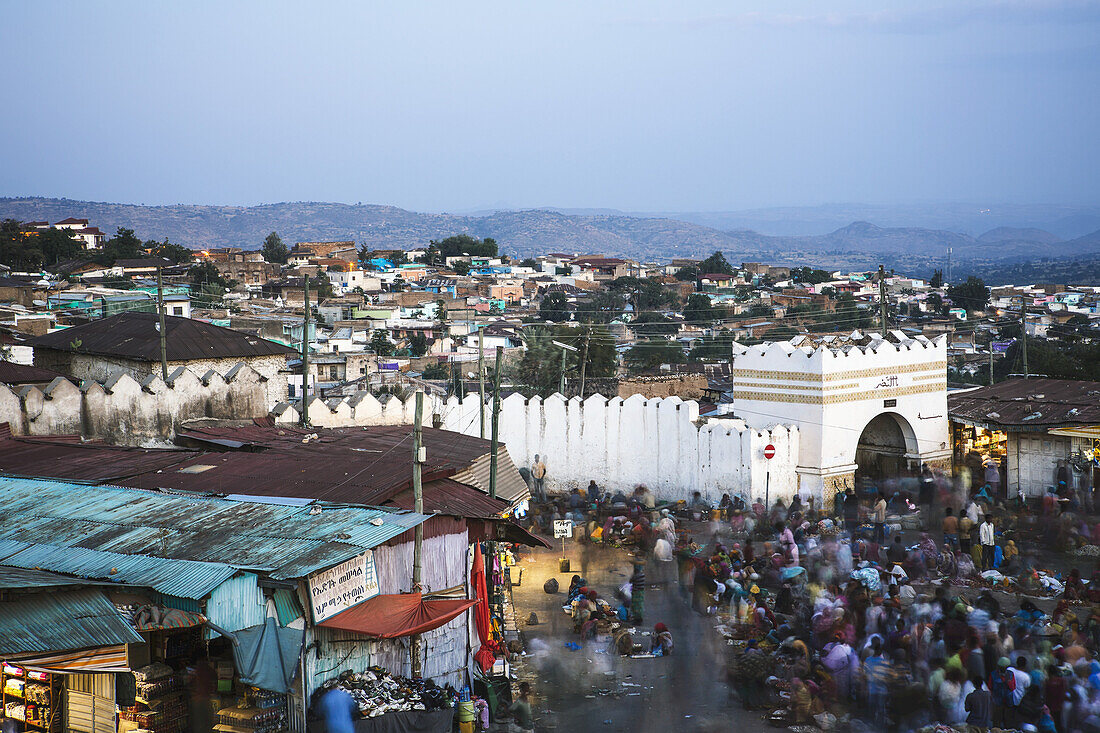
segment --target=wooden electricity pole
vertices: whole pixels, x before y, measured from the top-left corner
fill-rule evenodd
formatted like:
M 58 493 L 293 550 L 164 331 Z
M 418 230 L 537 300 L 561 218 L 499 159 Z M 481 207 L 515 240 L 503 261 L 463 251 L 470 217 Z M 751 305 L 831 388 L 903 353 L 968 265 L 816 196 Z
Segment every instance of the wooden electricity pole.
M 422 424 L 424 393 L 418 390 L 415 394 L 415 403 L 413 437 L 413 472 L 412 481 L 414 500 L 414 511 L 419 514 L 423 514 L 422 464 L 425 452 L 423 447 Z M 414 542 L 412 592 L 417 593 L 421 592 L 422 565 L 422 548 L 424 536 L 423 523 L 419 523 L 414 530 Z M 421 635 L 417 634 L 412 637 L 410 646 L 411 660 L 411 675 L 414 679 L 421 677 L 421 652 L 422 642 Z
M 163 295 L 162 268 L 158 264 L 156 273 L 157 275 L 157 297 L 159 320 L 159 329 L 160 353 L 162 372 L 162 380 L 167 381 L 168 377 L 168 373 L 166 349 L 166 322 Z
M 580 373 L 580 387 L 579 396 L 583 402 L 585 398 L 585 380 L 587 359 L 589 346 L 589 342 L 591 335 L 591 327 L 587 327 L 586 332 L 583 351 L 581 360 Z
M 879 264 L 879 284 L 880 306 L 880 315 L 882 334 L 885 339 L 887 331 L 887 307 L 886 284 L 884 266 Z
M 490 497 L 496 498 L 497 492 L 497 487 L 499 432 L 500 390 L 503 346 L 496 346 L 495 369 L 493 384 L 493 397 L 491 427 L 491 453 L 489 487 Z
M 478 331 L 478 368 L 479 390 L 479 438 L 485 439 L 485 399 L 484 354 L 483 331 L 479 326 Z
M 304 278 L 304 313 L 302 343 L 302 391 L 300 425 L 308 428 L 310 424 L 308 411 L 309 353 L 309 338 L 310 316 L 309 293 L 309 278 L 307 274 Z
M 1024 374 L 1025 379 L 1029 377 L 1027 346 L 1027 337 L 1026 328 L 1027 324 L 1026 317 L 1026 297 L 1021 296 L 1021 306 L 1020 310 L 1021 328 L 1021 340 L 1022 358 Z

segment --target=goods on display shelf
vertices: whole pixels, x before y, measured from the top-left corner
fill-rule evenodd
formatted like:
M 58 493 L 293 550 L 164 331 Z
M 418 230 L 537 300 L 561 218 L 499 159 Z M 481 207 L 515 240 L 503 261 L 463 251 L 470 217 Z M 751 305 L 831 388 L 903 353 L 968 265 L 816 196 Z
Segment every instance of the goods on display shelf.
M 61 727 L 60 707 L 61 693 L 61 680 L 60 676 L 34 670 L 28 670 L 15 664 L 5 663 L 0 671 L 2 673 L 0 717 L 17 721 L 28 731 L 58 731 Z
M 136 694 L 135 705 L 121 709 L 119 713 L 120 719 L 137 723 L 140 728 L 155 733 L 181 733 L 188 727 L 188 705 L 185 692 L 186 678 L 173 672 L 171 668 L 164 664 L 156 662 L 134 671 L 136 686 Z
M 218 711 L 218 722 L 213 729 L 222 733 L 276 733 L 287 729 L 286 696 L 273 693 L 266 693 L 266 698 L 260 698 L 255 694 L 245 697 L 246 706 L 224 708 Z M 262 707 L 257 704 L 261 702 L 266 706 Z
M 450 686 L 441 689 L 432 680 L 412 679 L 392 675 L 382 668 L 375 666 L 362 673 L 346 671 L 339 676 L 324 683 L 322 691 L 338 687 L 348 692 L 355 701 L 364 717 L 376 717 L 391 712 L 438 710 L 454 708 L 459 694 Z

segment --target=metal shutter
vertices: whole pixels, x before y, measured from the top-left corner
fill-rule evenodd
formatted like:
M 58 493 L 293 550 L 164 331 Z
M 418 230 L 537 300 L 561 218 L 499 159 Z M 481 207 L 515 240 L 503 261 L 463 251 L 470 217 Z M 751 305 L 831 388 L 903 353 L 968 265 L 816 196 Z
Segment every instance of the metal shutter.
M 114 733 L 116 729 L 115 716 L 115 706 L 112 700 L 89 693 L 69 690 L 66 695 L 66 731 L 71 731 L 75 733 Z

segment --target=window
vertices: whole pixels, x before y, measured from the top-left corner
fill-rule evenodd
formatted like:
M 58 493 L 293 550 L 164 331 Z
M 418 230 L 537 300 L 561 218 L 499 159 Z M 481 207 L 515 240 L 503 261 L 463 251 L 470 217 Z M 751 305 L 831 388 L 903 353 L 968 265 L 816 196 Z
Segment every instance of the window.
M 172 315 L 177 316 L 182 316 L 184 310 L 182 306 L 175 306 L 172 310 Z
M 295 398 L 296 394 L 296 388 L 294 384 L 288 384 L 288 394 L 291 399 Z
M 338 368 L 335 364 L 330 367 L 330 379 L 334 380 L 338 379 Z

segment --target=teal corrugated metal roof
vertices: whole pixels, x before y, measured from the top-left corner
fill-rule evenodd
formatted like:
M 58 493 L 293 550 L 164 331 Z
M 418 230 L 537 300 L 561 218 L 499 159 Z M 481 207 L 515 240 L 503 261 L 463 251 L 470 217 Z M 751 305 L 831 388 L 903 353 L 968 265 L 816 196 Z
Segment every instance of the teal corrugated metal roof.
M 91 577 L 90 568 L 101 573 L 108 559 L 87 552 L 108 553 L 136 558 L 124 567 L 146 579 L 153 576 L 161 593 L 188 598 L 202 598 L 201 589 L 208 593 L 214 579 L 225 573 L 210 566 L 261 571 L 280 579 L 301 577 L 343 561 L 383 543 L 426 521 L 429 516 L 406 511 L 389 511 L 376 508 L 320 505 L 296 506 L 106 486 L 92 486 L 52 480 L 0 477 L 0 548 L 0 564 L 25 566 Z M 21 543 L 53 547 L 35 548 L 18 562 L 4 560 L 4 556 L 21 554 Z M 29 556 L 50 564 L 29 564 Z M 193 566 L 172 566 L 181 561 L 196 562 Z
M 90 584 L 86 581 L 40 570 L 4 566 L 0 565 L 0 589 L 17 589 L 48 588 L 64 586 L 75 586 Z
M 120 554 L 83 548 L 48 544 L 34 544 L 9 556 L 0 558 L 1 564 L 22 568 L 37 568 L 79 577 L 151 588 L 161 593 L 201 600 L 219 585 L 237 573 L 236 569 L 224 564 Z
M 33 652 L 47 652 L 130 643 L 141 643 L 143 639 L 120 614 L 103 592 L 89 589 L 70 592 L 38 593 L 10 601 L 0 601 L 0 654 L 6 655 Z

